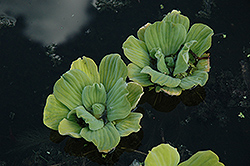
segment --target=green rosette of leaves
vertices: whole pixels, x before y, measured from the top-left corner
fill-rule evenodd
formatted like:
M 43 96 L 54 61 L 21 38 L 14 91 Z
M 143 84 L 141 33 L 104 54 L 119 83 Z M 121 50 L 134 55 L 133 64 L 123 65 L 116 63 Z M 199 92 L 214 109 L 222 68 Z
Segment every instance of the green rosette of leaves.
M 209 55 L 205 53 L 211 46 L 211 39 L 214 31 L 206 25 L 199 23 L 194 24 L 189 28 L 190 24 L 189 19 L 185 16 L 180 14 L 180 11 L 173 10 L 173 11 L 165 16 L 162 21 L 158 21 L 152 24 L 148 23 L 139 29 L 137 33 L 138 39 L 132 35 L 128 37 L 126 41 L 123 44 L 124 55 L 132 62 L 128 66 L 128 77 L 133 81 L 138 83 L 144 87 L 151 86 L 155 87 L 156 92 L 162 91 L 170 95 L 180 95 L 183 90 L 190 89 L 198 85 L 203 86 L 205 85 L 208 79 L 208 73 L 210 68 L 209 63 Z
M 177 150 L 173 147 L 168 144 L 161 144 L 152 149 L 147 156 L 144 162 L 146 166 L 178 166 L 224 166 L 224 164 L 220 162 L 219 163 L 219 158 L 215 153 L 210 150 L 204 151 L 200 151 L 196 153 L 187 160 L 179 164 L 180 160 L 180 156 Z
M 86 140 L 95 144 L 100 152 L 108 152 L 117 146 L 121 137 L 127 136 L 133 132 L 138 132 L 140 128 L 139 122 L 142 117 L 142 113 L 131 112 L 136 106 L 143 93 L 143 88 L 137 83 L 131 82 L 127 83 L 125 82 L 127 75 L 127 68 L 119 54 L 111 54 L 104 57 L 101 61 L 99 68 L 99 72 L 96 64 L 92 59 L 85 57 L 80 58 L 73 62 L 69 71 L 63 74 L 59 80 L 55 83 L 52 94 L 48 96 L 44 110 L 43 121 L 46 126 L 54 130 L 58 130 L 61 135 L 68 135 L 75 138 L 83 138 Z

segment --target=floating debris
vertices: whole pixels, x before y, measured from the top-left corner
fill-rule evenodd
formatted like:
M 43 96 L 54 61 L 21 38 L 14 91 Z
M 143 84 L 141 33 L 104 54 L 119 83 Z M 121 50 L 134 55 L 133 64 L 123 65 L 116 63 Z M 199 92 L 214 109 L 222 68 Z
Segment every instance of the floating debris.
M 212 11 L 211 10 L 212 6 L 215 7 L 216 7 L 216 3 L 215 5 L 214 0 L 203 0 L 202 9 L 203 10 L 197 11 L 199 12 L 195 15 L 198 17 L 209 19 L 211 18 Z
M 244 80 L 245 85 L 246 84 L 248 91 L 249 94 L 250 90 L 250 75 L 249 66 L 248 62 L 247 62 L 243 60 L 242 60 L 238 63 L 240 63 L 242 72 L 242 76 Z
M 57 44 L 54 43 L 46 47 L 46 55 L 51 58 L 51 60 L 53 63 L 53 67 L 61 64 L 62 60 L 62 57 L 58 55 L 55 53 L 56 51 Z
M 130 0 L 96 0 L 93 5 L 94 5 L 94 6 L 97 10 L 101 12 L 104 11 L 113 11 L 117 13 L 118 13 L 118 10 L 128 5 L 129 3 L 130 5 Z
M 5 27 L 14 27 L 16 25 L 16 21 L 18 21 L 13 17 L 9 16 L 5 14 L 1 14 L 3 15 L 0 15 L 0 28 Z

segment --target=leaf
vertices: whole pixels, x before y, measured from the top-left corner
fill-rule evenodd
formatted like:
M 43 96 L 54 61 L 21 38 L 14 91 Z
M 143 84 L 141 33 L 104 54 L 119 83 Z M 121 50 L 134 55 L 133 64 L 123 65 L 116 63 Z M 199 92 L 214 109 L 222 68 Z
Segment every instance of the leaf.
M 70 121 L 65 118 L 59 123 L 58 130 L 61 135 L 68 135 L 75 138 L 81 138 L 80 132 L 82 128 L 78 123 L 77 125 L 77 122 Z
M 208 151 L 200 151 L 196 153 L 192 156 L 186 161 L 183 162 L 178 165 L 179 166 L 224 166 L 224 164 L 220 162 L 219 163 L 219 158 L 215 153 L 210 150 L 206 150 Z
M 86 141 L 93 142 L 97 147 L 99 151 L 99 152 L 103 152 L 107 153 L 118 145 L 120 141 L 120 137 L 119 133 L 112 123 L 110 122 L 109 122 L 102 128 L 98 130 L 93 131 L 88 129 L 86 127 L 81 130 L 80 134 Z
M 148 23 L 146 24 L 140 28 L 137 32 L 137 37 L 138 35 L 139 40 L 144 41 L 146 41 L 144 39 L 144 35 L 145 31 L 151 24 L 152 23 Z
M 100 77 L 98 71 L 97 65 L 95 63 L 91 58 L 88 58 L 84 56 L 82 58 L 78 58 L 78 59 L 72 62 L 70 70 L 74 69 L 78 69 L 84 72 L 93 82 L 100 83 Z
M 130 102 L 131 108 L 132 109 L 134 109 L 139 101 L 144 92 L 143 93 L 143 89 L 142 86 L 137 83 L 133 82 L 129 82 L 127 85 L 127 89 L 129 93 L 127 96 L 128 101 Z
M 85 86 L 93 84 L 92 80 L 83 72 L 77 69 L 73 69 L 68 71 L 64 74 L 62 76 L 55 84 L 53 89 L 53 93 L 55 96 L 57 100 L 58 100 L 66 106 L 70 110 L 77 107 L 77 106 L 82 105 L 82 99 L 81 101 L 82 95 L 82 91 Z
M 108 93 L 107 96 L 107 117 L 109 121 L 112 121 L 125 118 L 127 116 L 128 116 L 131 110 L 131 106 L 129 100 L 128 102 L 127 96 L 129 93 L 129 92 L 126 88 L 127 86 L 125 81 L 121 78 L 120 78 Z
M 176 10 L 172 10 L 171 13 L 169 13 L 164 17 L 162 21 L 166 21 L 165 22 L 167 21 L 175 23 L 177 23 L 182 24 L 185 28 L 187 32 L 188 30 L 190 25 L 190 21 L 189 21 L 188 17 L 184 16 L 185 15 L 180 14 L 181 12 Z
M 44 110 L 43 117 L 43 123 L 48 127 L 54 130 L 58 130 L 58 126 L 60 122 L 61 121 L 66 117 L 69 111 L 67 107 L 66 107 L 61 103 L 57 100 L 53 94 L 52 94 L 48 96 Z
M 177 96 L 181 95 L 182 91 L 183 90 L 179 87 L 172 88 L 164 86 L 164 87 L 157 86 L 155 89 L 156 92 L 158 93 L 162 91 L 163 92 L 168 94 L 169 95 L 173 96 Z
M 86 109 L 89 111 L 91 110 L 93 104 L 98 103 L 105 104 L 106 102 L 106 92 L 103 84 L 93 83 L 95 84 L 91 85 L 85 86 L 82 92 L 82 102 Z
M 204 86 L 208 79 L 208 73 L 204 71 L 199 70 L 195 71 L 191 76 L 188 76 L 182 79 L 180 84 L 179 86 L 183 89 L 189 89 L 193 87 L 194 86 L 201 85 L 199 86 Z
M 197 42 L 196 44 L 192 45 L 190 49 L 199 57 L 206 51 L 211 47 L 212 35 L 214 34 L 212 29 L 206 25 L 199 23 L 193 24 L 189 31 L 187 35 L 186 42 L 188 42 L 192 40 L 196 40 Z
M 144 36 L 146 45 L 149 51 L 149 53 L 152 49 L 157 48 L 161 48 L 162 51 L 165 56 L 167 56 L 176 53 L 184 42 L 186 38 L 186 30 L 184 26 L 180 24 L 176 24 L 171 22 L 155 22 L 155 23 L 151 25 L 146 29 L 145 34 Z
M 185 43 L 183 47 L 179 53 L 177 57 L 177 58 L 174 71 L 173 75 L 175 76 L 176 75 L 180 73 L 185 73 L 189 66 L 189 52 L 190 48 L 193 44 L 197 42 L 198 41 L 193 40 L 192 41 Z
M 125 56 L 132 62 L 138 66 L 142 68 L 150 64 L 150 59 L 148 53 L 147 48 L 144 42 L 137 39 L 133 36 L 132 35 L 127 38 L 127 39 L 123 44 L 122 48 L 123 48 Z
M 208 72 L 210 71 L 210 63 L 209 54 L 204 53 L 201 57 L 207 57 L 207 59 L 203 59 L 199 60 L 196 66 L 198 70 L 200 70 Z
M 154 56 L 157 58 L 157 68 L 161 73 L 165 74 L 169 74 L 169 71 L 165 62 L 165 58 L 163 53 L 162 53 L 160 48 L 159 47 Z
M 85 123 L 86 123 L 90 126 L 88 126 L 90 130 L 96 130 L 101 129 L 104 125 L 104 123 L 102 119 L 99 120 L 97 119 L 89 112 L 82 106 L 80 106 L 76 108 L 69 112 L 69 115 L 68 113 L 67 118 L 70 118 L 70 116 L 75 115 L 79 118 L 83 119 Z
M 145 160 L 145 166 L 177 166 L 178 162 L 179 164 L 180 159 L 179 152 L 178 154 L 177 150 L 168 144 L 161 144 L 156 147 L 155 147 L 150 151 Z
M 139 125 L 141 119 L 143 115 L 140 113 L 132 112 L 124 119 L 115 121 L 116 123 L 116 125 L 115 126 L 119 133 L 121 137 L 124 137 L 129 135 L 133 132 L 137 132 L 139 131 L 141 127 L 140 124 Z
M 122 79 L 126 80 L 127 74 L 127 68 L 125 64 L 122 60 L 119 54 L 108 54 L 110 55 L 106 55 L 101 61 L 99 68 L 100 78 L 100 82 L 103 83 L 104 86 L 106 90 L 106 92 L 109 92 L 110 90 L 120 78 L 124 78 Z
M 130 79 L 135 82 L 139 83 L 140 85 L 144 87 L 149 86 L 154 84 L 150 81 L 150 76 L 148 74 L 142 73 L 141 72 L 142 69 L 136 65 L 132 63 L 131 62 L 128 66 L 128 75 L 129 79 Z
M 181 80 L 177 78 L 174 78 L 170 76 L 163 74 L 152 69 L 151 67 L 147 66 L 145 67 L 144 67 L 142 71 L 141 72 L 141 73 L 145 73 L 150 75 L 151 77 L 151 81 L 154 83 L 158 84 L 162 86 L 172 87 L 176 87 L 180 84 Z

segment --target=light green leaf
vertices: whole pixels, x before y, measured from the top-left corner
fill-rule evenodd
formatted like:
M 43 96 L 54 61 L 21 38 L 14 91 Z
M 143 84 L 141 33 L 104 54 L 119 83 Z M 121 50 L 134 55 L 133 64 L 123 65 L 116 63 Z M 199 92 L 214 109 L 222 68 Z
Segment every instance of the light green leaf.
M 68 120 L 64 118 L 59 124 L 58 129 L 59 133 L 62 135 L 68 135 L 75 138 L 81 138 L 80 132 L 82 128 L 83 127 L 79 127 L 81 126 L 75 122 L 71 121 Z
M 168 94 L 169 95 L 173 96 L 177 96 L 181 95 L 182 91 L 183 90 L 179 87 L 172 88 L 164 86 L 164 87 L 157 86 L 155 89 L 156 92 L 158 93 L 162 91 L 163 92 Z
M 165 56 L 167 56 L 176 53 L 184 42 L 186 38 L 186 30 L 184 26 L 180 24 L 176 24 L 171 22 L 155 22 L 155 23 L 151 25 L 146 29 L 144 37 L 145 37 L 145 42 L 149 52 L 153 49 L 156 48 L 161 48 L 162 51 Z
M 163 21 L 167 22 L 165 21 L 167 21 L 175 23 L 177 23 L 182 24 L 185 28 L 187 32 L 188 30 L 190 25 L 190 21 L 189 21 L 188 17 L 184 16 L 185 15 L 180 14 L 181 12 L 176 10 L 172 10 L 170 14 L 169 12 L 163 19 Z
M 131 108 L 132 109 L 134 109 L 139 101 L 144 92 L 143 91 L 143 90 L 142 86 L 137 83 L 133 82 L 129 82 L 127 85 L 127 89 L 129 93 L 127 97 L 128 101 L 130 102 Z
M 61 103 L 57 100 L 53 94 L 52 94 L 48 96 L 44 110 L 43 117 L 43 123 L 48 127 L 54 130 L 58 130 L 58 126 L 60 122 L 61 121 L 66 117 L 69 111 L 67 107 L 66 107 Z
M 161 73 L 165 74 L 169 74 L 169 71 L 165 62 L 165 57 L 160 48 L 158 48 L 158 50 L 156 52 L 154 56 L 157 58 L 157 68 Z
M 107 96 L 107 117 L 109 121 L 112 121 L 125 118 L 127 116 L 128 116 L 131 110 L 131 106 L 129 100 L 128 102 L 127 96 L 129 93 L 129 92 L 126 88 L 127 86 L 125 81 L 121 78 L 120 78 L 108 93 Z
M 110 55 L 106 55 L 101 61 L 99 69 L 100 76 L 100 80 L 103 84 L 106 90 L 106 92 L 109 92 L 110 90 L 114 85 L 121 77 L 125 80 L 126 80 L 127 74 L 128 73 L 127 68 L 125 64 L 122 60 L 119 54 L 108 54 Z
M 119 133 L 121 137 L 124 137 L 129 135 L 133 132 L 137 132 L 139 131 L 141 127 L 140 124 L 139 125 L 141 119 L 143 115 L 140 113 L 132 112 L 124 119 L 115 121 L 116 123 L 116 125 L 115 126 Z
M 211 47 L 212 35 L 214 34 L 212 29 L 206 25 L 199 23 L 193 24 L 189 31 L 187 35 L 186 42 L 188 42 L 192 40 L 196 40 L 197 42 L 196 44 L 192 45 L 190 49 L 199 57 L 206 51 Z
M 97 119 L 101 118 L 105 111 L 105 105 L 98 103 L 96 103 L 92 105 L 92 110 L 93 114 Z
M 102 128 L 98 130 L 93 131 L 88 129 L 89 128 L 83 128 L 80 133 L 83 138 L 87 141 L 92 142 L 96 145 L 99 151 L 99 152 L 103 152 L 107 153 L 118 145 L 120 141 L 120 137 L 119 133 L 112 123 L 110 122 L 109 122 Z
M 152 69 L 151 67 L 147 66 L 145 67 L 144 67 L 142 71 L 141 72 L 141 73 L 145 73 L 150 75 L 151 77 L 151 81 L 154 83 L 158 84 L 162 86 L 172 87 L 176 87 L 180 84 L 181 80 L 177 78 L 174 78 L 170 76 L 163 74 Z
M 199 60 L 196 66 L 198 70 L 200 70 L 208 72 L 210 71 L 210 61 L 208 57 L 207 59 L 203 59 Z
M 97 130 L 103 127 L 104 125 L 104 123 L 102 119 L 99 120 L 97 119 L 89 112 L 82 106 L 80 106 L 76 108 L 69 112 L 69 115 L 68 113 L 67 117 L 69 120 L 70 116 L 75 115 L 79 118 L 83 119 L 85 123 L 86 123 L 90 126 L 88 126 L 90 130 Z
M 93 84 L 93 83 L 85 73 L 77 69 L 73 69 L 68 71 L 64 74 L 62 76 L 55 84 L 54 86 L 53 93 L 55 96 L 57 100 L 58 100 L 66 106 L 67 106 L 69 110 L 71 110 L 76 107 L 83 104 L 82 103 L 81 97 L 82 99 L 82 91 L 85 86 Z
M 208 151 L 200 151 L 196 153 L 192 156 L 186 161 L 183 162 L 178 165 L 179 166 L 224 166 L 224 164 L 220 162 L 219 163 L 219 158 L 215 153 L 210 150 L 206 150 Z
M 161 144 L 156 147 L 155 147 L 150 151 L 145 160 L 145 166 L 177 166 L 178 162 L 179 164 L 180 159 L 179 152 L 178 154 L 177 150 L 168 144 Z
M 147 48 L 144 42 L 137 39 L 133 36 L 132 35 L 127 38 L 127 39 L 123 44 L 122 48 L 123 48 L 125 56 L 132 62 L 136 64 L 138 66 L 142 68 L 150 64 L 150 59 L 148 53 Z
M 142 41 L 146 41 L 144 39 L 144 35 L 145 31 L 148 27 L 149 25 L 150 27 L 151 23 L 148 23 L 146 24 L 140 28 L 137 32 L 137 34 L 138 38 Z
M 95 63 L 91 58 L 88 58 L 84 56 L 81 58 L 79 58 L 73 62 L 72 62 L 70 70 L 74 69 L 78 69 L 82 71 L 88 75 L 88 76 L 93 82 L 100 83 L 100 77 L 98 71 L 97 65 Z
M 199 86 L 204 86 L 208 79 L 208 73 L 204 71 L 199 70 L 195 71 L 191 76 L 188 76 L 182 79 L 180 84 L 179 86 L 183 89 L 189 89 L 193 87 L 194 86 L 201 85 Z
M 140 85 L 144 87 L 149 86 L 154 84 L 150 81 L 150 76 L 147 74 L 141 73 L 141 71 L 142 69 L 136 65 L 132 63 L 131 62 L 128 66 L 128 75 L 129 79 L 130 79 L 135 82 L 139 83 Z
M 183 47 L 179 53 L 177 57 L 177 58 L 174 71 L 173 75 L 175 76 L 176 75 L 180 73 L 184 73 L 188 68 L 189 66 L 188 62 L 189 64 L 189 52 L 190 48 L 193 44 L 197 42 L 198 41 L 193 40 L 192 41 L 185 43 Z
M 82 102 L 86 109 L 89 111 L 91 110 L 93 104 L 98 103 L 105 104 L 106 102 L 106 93 L 104 85 L 102 83 L 98 84 L 99 83 L 95 83 L 92 85 L 85 86 L 82 92 Z

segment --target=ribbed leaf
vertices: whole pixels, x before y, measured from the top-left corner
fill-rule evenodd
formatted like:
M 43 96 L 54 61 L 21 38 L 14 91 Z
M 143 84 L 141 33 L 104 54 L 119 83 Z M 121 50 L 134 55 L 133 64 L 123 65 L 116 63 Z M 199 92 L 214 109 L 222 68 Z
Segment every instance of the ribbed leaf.
M 137 39 L 133 36 L 132 35 L 127 38 L 127 39 L 123 44 L 122 48 L 123 48 L 125 56 L 132 62 L 136 64 L 138 66 L 142 68 L 150 64 L 150 59 L 148 53 L 147 48 L 144 42 Z
M 110 55 L 106 55 L 102 60 L 100 64 L 99 70 L 100 76 L 100 80 L 103 84 L 106 90 L 106 92 L 109 92 L 110 90 L 114 85 L 121 77 L 125 80 L 126 80 L 127 74 L 127 68 L 125 64 L 122 60 L 119 54 L 108 54 Z
M 189 31 L 187 35 L 186 42 L 188 42 L 192 40 L 196 40 L 198 42 L 192 46 L 191 45 L 191 50 L 199 57 L 206 51 L 211 47 L 212 35 L 214 34 L 212 29 L 206 25 L 199 23 L 193 24 Z
M 208 73 L 204 71 L 199 70 L 195 71 L 191 76 L 188 76 L 182 79 L 180 84 L 179 86 L 183 89 L 189 89 L 193 87 L 194 86 L 201 85 L 199 86 L 204 86 L 208 79 Z
M 140 28 L 137 32 L 137 34 L 138 38 L 142 41 L 146 41 L 144 39 L 144 35 L 145 31 L 148 27 L 149 25 L 150 27 L 151 23 L 148 23 L 146 24 Z
M 82 92 L 82 102 L 86 109 L 90 111 L 92 107 L 93 104 L 98 103 L 105 104 L 106 102 L 106 92 L 103 84 L 93 83 L 95 84 L 91 85 L 85 86 Z
M 84 56 L 81 58 L 79 58 L 73 62 L 72 62 L 70 70 L 71 69 L 78 69 L 82 71 L 87 74 L 90 79 L 94 82 L 99 83 L 100 81 L 100 77 L 98 71 L 97 65 L 95 63 L 91 58 L 88 58 Z
M 180 159 L 179 152 L 178 154 L 177 150 L 168 144 L 161 144 L 156 147 L 155 147 L 150 151 L 145 160 L 145 166 L 177 166 L 178 162 L 179 164 Z
M 128 101 L 129 101 L 132 108 L 133 109 L 135 108 L 140 99 L 144 92 L 143 93 L 143 89 L 142 86 L 137 83 L 133 82 L 129 82 L 127 85 L 127 89 L 129 93 L 127 97 Z
M 173 75 L 175 76 L 176 75 L 180 73 L 185 73 L 189 66 L 188 62 L 189 64 L 189 52 L 190 48 L 193 44 L 197 42 L 198 41 L 193 40 L 192 41 L 185 43 L 183 47 L 179 53 L 177 57 L 177 58 L 174 71 Z
M 146 29 L 144 37 L 145 37 L 145 42 L 148 49 L 150 51 L 155 48 L 161 48 L 162 51 L 164 55 L 170 55 L 176 53 L 184 42 L 186 38 L 186 32 L 187 34 L 185 27 L 181 24 L 177 24 L 170 22 L 155 22 L 155 23 L 151 25 Z
M 89 128 L 83 128 L 80 133 L 81 135 L 86 141 L 93 142 L 97 147 L 100 152 L 104 152 L 106 153 L 113 149 L 114 148 L 119 144 L 120 138 L 119 132 L 117 130 L 111 122 L 109 122 L 102 128 L 98 130 L 93 131 L 88 129 Z
M 196 66 L 198 69 L 198 70 L 202 70 L 208 72 L 210 71 L 210 61 L 209 56 L 208 58 L 209 54 L 204 54 L 200 57 L 208 57 L 207 59 L 203 59 L 199 60 Z
M 215 153 L 210 150 L 206 150 L 208 151 L 200 151 L 196 153 L 192 156 L 186 161 L 183 162 L 178 165 L 180 166 L 224 166 L 224 164 L 220 162 L 219 163 L 219 158 Z
M 172 87 L 176 87 L 180 84 L 181 80 L 177 78 L 174 78 L 170 76 L 163 74 L 154 70 L 148 66 L 144 67 L 142 71 L 141 72 L 141 73 L 145 73 L 150 75 L 151 77 L 151 81 L 154 83 L 158 84 L 162 86 Z
M 99 120 L 97 119 L 89 112 L 82 106 L 80 106 L 76 108 L 69 112 L 70 113 L 66 116 L 69 118 L 70 116 L 75 114 L 77 117 L 83 119 L 83 121 L 89 125 L 90 126 L 88 126 L 90 130 L 97 130 L 103 127 L 104 125 L 104 123 L 102 119 Z
M 79 127 L 81 126 L 75 122 L 71 121 L 68 120 L 64 118 L 60 123 L 58 127 L 58 130 L 61 135 L 68 135 L 75 138 L 81 138 L 80 132 L 82 128 L 83 127 Z
M 71 110 L 76 107 L 83 104 L 82 103 L 81 96 L 83 88 L 87 85 L 89 85 L 93 84 L 93 83 L 85 73 L 77 69 L 73 69 L 68 71 L 64 74 L 62 76 L 55 84 L 54 86 L 53 93 L 55 96 L 57 100 L 58 100 L 66 106 L 67 106 L 69 110 Z
M 141 71 L 142 69 L 136 65 L 132 63 L 131 62 L 128 66 L 128 75 L 129 79 L 140 84 L 140 85 L 144 87 L 149 86 L 154 84 L 150 81 L 150 76 L 147 74 L 141 73 Z
M 43 117 L 43 123 L 48 127 L 54 130 L 58 130 L 58 126 L 60 122 L 61 121 L 66 117 L 69 111 L 67 107 L 66 107 L 61 103 L 57 100 L 53 94 L 52 94 L 48 96 L 44 110 Z
M 169 94 L 167 95 L 178 96 L 182 93 L 182 89 L 179 87 L 172 88 L 164 86 L 164 87 L 157 86 L 155 89 L 156 92 L 158 93 L 162 91 L 163 92 Z
M 115 126 L 119 133 L 121 137 L 123 137 L 127 136 L 133 132 L 137 132 L 139 131 L 141 127 L 140 124 L 139 125 L 141 119 L 143 115 L 141 113 L 131 112 L 125 119 L 119 120 L 116 121 L 116 125 Z
M 169 71 L 165 62 L 165 57 L 160 48 L 158 48 L 158 50 L 156 52 L 154 56 L 157 58 L 157 68 L 161 73 L 165 74 L 169 74 Z
M 112 121 L 125 118 L 129 114 L 131 110 L 131 106 L 129 100 L 128 102 L 127 96 L 129 93 L 129 92 L 126 88 L 127 86 L 125 81 L 121 78 L 120 78 L 108 93 L 107 96 L 107 117 L 109 121 Z
M 176 10 L 172 10 L 170 14 L 169 12 L 163 19 L 163 21 L 167 21 L 175 23 L 177 23 L 182 24 L 185 28 L 187 32 L 188 30 L 190 25 L 190 21 L 189 21 L 188 17 L 184 16 L 185 15 L 180 14 L 181 12 Z

